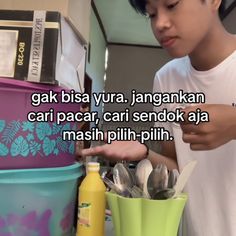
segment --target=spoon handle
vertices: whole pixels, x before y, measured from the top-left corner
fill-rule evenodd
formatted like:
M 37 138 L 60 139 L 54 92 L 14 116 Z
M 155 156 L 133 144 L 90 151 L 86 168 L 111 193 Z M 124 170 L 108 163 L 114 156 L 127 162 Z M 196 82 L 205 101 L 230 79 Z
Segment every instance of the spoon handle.
M 183 168 L 183 169 L 178 178 L 175 186 L 174 187 L 175 193 L 172 198 L 178 197 L 178 196 L 183 190 L 191 174 L 197 163 L 197 161 L 195 160 L 190 162 Z

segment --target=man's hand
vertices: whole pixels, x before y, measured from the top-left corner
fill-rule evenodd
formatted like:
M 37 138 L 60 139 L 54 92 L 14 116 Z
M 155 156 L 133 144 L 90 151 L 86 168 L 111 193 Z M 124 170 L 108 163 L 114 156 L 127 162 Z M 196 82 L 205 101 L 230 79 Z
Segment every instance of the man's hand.
M 77 150 L 77 155 L 84 156 L 95 156 L 100 155 L 110 160 L 125 160 L 134 161 L 143 159 L 146 156 L 147 150 L 146 146 L 137 141 L 114 141 L 110 144 L 105 144 L 100 146 L 92 147 L 87 149 Z
M 191 150 L 210 150 L 218 147 L 236 138 L 236 108 L 229 105 L 203 104 L 205 105 L 190 106 L 182 110 L 185 112 L 185 119 L 186 121 L 188 116 L 189 112 L 194 111 L 199 108 L 203 111 L 208 112 L 209 116 L 209 122 L 203 122 L 196 125 L 187 121 L 180 124 L 183 132 L 183 141 L 190 144 Z

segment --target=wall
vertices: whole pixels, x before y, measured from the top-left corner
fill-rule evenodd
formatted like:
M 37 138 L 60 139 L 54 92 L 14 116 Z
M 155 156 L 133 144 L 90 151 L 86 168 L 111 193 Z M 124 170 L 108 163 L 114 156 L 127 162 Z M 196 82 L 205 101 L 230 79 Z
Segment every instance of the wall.
M 103 35 L 101 31 L 97 20 L 93 11 L 92 10 L 90 21 L 91 22 L 90 27 L 90 62 L 87 61 L 86 70 L 86 72 L 92 80 L 92 92 L 94 92 L 98 93 L 103 91 L 104 89 L 104 84 L 105 62 L 105 57 L 106 43 L 104 39 Z M 101 117 L 102 111 L 102 106 L 96 107 L 95 108 L 94 104 L 92 100 L 91 109 L 93 111 L 98 111 L 98 112 Z
M 38 1 L 32 0 L 7 0 L 9 1 L 4 0 L 0 0 L 0 9 L 24 10 L 28 10 L 32 9 L 37 10 L 41 10 L 58 11 L 62 13 L 62 15 L 70 19 L 70 21 L 76 29 L 79 35 L 83 42 L 87 43 L 89 39 L 89 20 L 91 8 L 91 0 L 42 0 Z
M 72 21 L 77 29 L 79 29 L 79 33 L 86 43 L 87 42 L 89 41 L 90 24 L 91 4 L 91 0 L 69 0 L 68 13 Z
M 230 32 L 236 34 L 236 8 L 234 8 L 228 16 L 224 19 L 223 23 L 226 29 Z
M 124 93 L 127 98 L 130 98 L 131 89 L 135 89 L 140 92 L 152 92 L 153 81 L 156 71 L 168 61 L 170 60 L 169 56 L 165 53 L 164 49 L 143 47 L 129 46 L 124 46 L 112 45 L 108 47 L 109 51 L 109 56 L 107 74 L 107 78 L 105 86 L 105 92 L 120 92 Z M 121 111 L 125 109 L 126 105 L 120 104 L 105 104 L 105 111 Z M 153 108 L 151 104 L 145 104 L 143 105 L 138 105 L 130 108 L 131 112 L 135 110 L 140 111 L 144 110 L 147 111 L 151 111 Z M 130 122 L 129 126 L 137 125 Z M 124 125 L 124 123 L 117 125 Z

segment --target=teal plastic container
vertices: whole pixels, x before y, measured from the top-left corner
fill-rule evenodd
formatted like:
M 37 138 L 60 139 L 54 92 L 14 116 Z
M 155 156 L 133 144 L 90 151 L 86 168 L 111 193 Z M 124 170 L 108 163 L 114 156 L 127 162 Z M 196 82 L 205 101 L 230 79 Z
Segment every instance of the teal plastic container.
M 81 164 L 77 163 L 66 167 L 48 168 L 32 169 L 10 170 L 0 170 L 0 187 L 1 191 L 0 198 L 0 236 L 71 236 L 73 230 L 75 206 L 77 197 L 78 179 L 83 173 Z

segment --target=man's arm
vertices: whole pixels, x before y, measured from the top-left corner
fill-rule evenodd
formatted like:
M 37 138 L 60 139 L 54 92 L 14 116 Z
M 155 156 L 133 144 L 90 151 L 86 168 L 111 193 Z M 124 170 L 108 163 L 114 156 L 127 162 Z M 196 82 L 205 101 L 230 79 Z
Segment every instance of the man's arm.
M 99 146 L 81 150 L 76 152 L 81 156 L 93 156 L 100 155 L 110 160 L 120 160 L 137 161 L 142 159 L 147 158 L 151 161 L 154 167 L 157 163 L 162 163 L 166 165 L 168 169 L 178 168 L 177 165 L 174 144 L 174 142 L 162 142 L 161 154 L 156 153 L 150 150 L 148 157 L 146 157 L 146 146 L 137 141 L 115 141 L 110 144 L 106 144 Z

